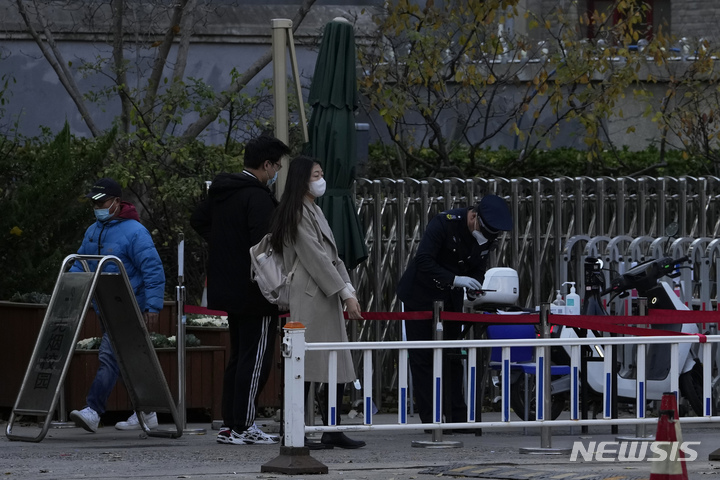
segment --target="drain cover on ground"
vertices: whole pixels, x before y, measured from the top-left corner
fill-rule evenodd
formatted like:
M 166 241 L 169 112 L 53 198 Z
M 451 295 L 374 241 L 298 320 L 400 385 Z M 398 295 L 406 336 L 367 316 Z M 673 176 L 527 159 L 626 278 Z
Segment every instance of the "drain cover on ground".
M 615 473 L 604 473 L 606 474 L 583 472 L 566 472 L 539 470 L 507 465 L 488 466 L 484 465 L 454 465 L 446 467 L 434 467 L 419 473 L 439 474 L 445 476 L 476 478 L 499 480 L 649 480 L 649 474 L 642 475 Z

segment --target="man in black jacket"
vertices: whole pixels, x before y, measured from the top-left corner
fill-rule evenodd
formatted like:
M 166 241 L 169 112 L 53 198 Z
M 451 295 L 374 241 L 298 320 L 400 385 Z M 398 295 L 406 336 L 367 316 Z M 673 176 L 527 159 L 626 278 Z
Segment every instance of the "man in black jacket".
M 268 378 L 275 344 L 278 308 L 263 297 L 257 285 L 250 280 L 250 261 L 249 248 L 259 242 L 269 229 L 269 223 L 277 202 L 269 188 L 276 180 L 283 156 L 290 154 L 290 150 L 281 140 L 264 135 L 246 143 L 244 157 L 244 170 L 240 173 L 221 173 L 212 181 L 207 200 L 198 205 L 191 219 L 191 226 L 209 243 L 207 290 L 209 309 L 227 311 L 231 346 L 231 350 L 224 376 L 222 405 L 223 425 L 217 437 L 218 443 L 242 445 L 247 444 L 275 444 L 280 440 L 261 431 L 255 424 L 257 397 Z

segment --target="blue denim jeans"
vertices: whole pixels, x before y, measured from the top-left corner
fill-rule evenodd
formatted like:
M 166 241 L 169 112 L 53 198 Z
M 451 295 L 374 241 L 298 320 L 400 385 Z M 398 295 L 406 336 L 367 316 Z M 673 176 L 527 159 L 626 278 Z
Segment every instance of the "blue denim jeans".
M 119 375 L 119 368 L 107 334 L 108 333 L 104 333 L 102 338 L 98 356 L 100 365 L 86 399 L 87 405 L 99 414 L 104 414 L 107 401 L 115 385 Z

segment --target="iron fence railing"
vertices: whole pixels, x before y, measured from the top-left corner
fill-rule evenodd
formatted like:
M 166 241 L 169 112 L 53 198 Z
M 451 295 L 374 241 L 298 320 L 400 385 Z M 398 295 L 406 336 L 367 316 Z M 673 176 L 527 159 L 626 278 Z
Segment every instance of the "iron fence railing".
M 369 257 L 351 273 L 364 311 L 400 311 L 402 307 L 395 294 L 398 281 L 415 252 L 429 220 L 445 209 L 475 205 L 484 194 L 497 194 L 507 201 L 513 216 L 514 230 L 500 238 L 498 248 L 492 255 L 490 266 L 509 266 L 518 272 L 520 283 L 519 305 L 530 308 L 551 300 L 564 281 L 575 281 L 581 298 L 584 290 L 583 262 L 587 256 L 600 257 L 605 265 L 606 282 L 614 272 L 622 273 L 633 263 L 667 254 L 675 256 L 690 255 L 693 270 L 683 270 L 676 284 L 684 301 L 695 308 L 712 309 L 717 306 L 717 280 L 720 275 L 720 179 L 713 177 L 652 178 L 569 177 L 543 178 L 448 179 L 359 179 L 354 186 L 357 210 L 364 228 Z M 357 341 L 391 341 L 401 339 L 400 321 L 363 321 L 350 324 L 350 339 Z M 382 350 L 375 353 L 373 379 L 377 393 L 391 391 L 397 383 L 397 366 L 394 359 Z M 665 226 L 677 221 L 679 228 L 676 238 L 664 238 Z M 610 310 L 622 308 L 621 300 L 616 300 Z M 358 372 L 363 368 L 356 357 Z
M 401 307 L 395 294 L 398 281 L 415 252 L 429 219 L 443 210 L 475 204 L 484 194 L 497 194 L 506 199 L 513 215 L 514 231 L 502 237 L 490 265 L 515 267 L 520 277 L 520 305 L 528 307 L 551 300 L 563 281 L 575 281 L 582 287 L 581 257 L 586 249 L 613 262 L 628 258 L 631 249 L 636 257 L 656 239 L 662 236 L 666 225 L 676 221 L 679 226 L 678 238 L 689 246 L 695 239 L 706 239 L 706 244 L 720 234 L 720 179 L 713 177 L 672 177 L 611 178 L 571 177 L 543 178 L 454 179 L 359 179 L 355 186 L 358 213 L 364 226 L 369 258 L 352 272 L 364 310 L 383 311 L 398 311 Z M 397 329 L 390 326 L 362 326 L 358 337 L 365 340 L 386 338 L 397 335 Z M 711 266 L 715 265 L 714 253 L 711 257 Z

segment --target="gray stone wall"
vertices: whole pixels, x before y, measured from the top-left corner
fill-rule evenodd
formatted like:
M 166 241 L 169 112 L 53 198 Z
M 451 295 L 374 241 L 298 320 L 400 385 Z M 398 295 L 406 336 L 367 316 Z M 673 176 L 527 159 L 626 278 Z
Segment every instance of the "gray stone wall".
M 271 35 L 270 20 L 274 18 L 292 18 L 301 0 L 214 0 L 212 13 L 196 26 L 198 33 L 193 39 L 186 75 L 201 78 L 217 90 L 228 86 L 232 69 L 242 72 L 269 48 Z M 90 135 L 75 106 L 36 46 L 24 31 L 14 0 L 0 0 L 0 75 L 11 74 L 17 81 L 12 87 L 5 119 L 0 119 L 0 126 L 6 123 L 10 115 L 19 118 L 22 134 L 37 135 L 41 125 L 56 133 L 67 119 L 76 135 Z M 358 41 L 366 41 L 365 33 L 373 27 L 367 9 L 379 4 L 382 0 L 326 0 L 317 3 L 296 34 L 298 61 L 303 84 L 308 87 L 316 59 L 316 39 L 326 22 L 337 16 L 357 19 L 356 30 Z M 100 21 L 90 24 L 77 21 L 80 11 L 57 7 L 51 18 L 59 32 L 60 47 L 66 59 L 76 67 L 83 61 L 92 61 L 107 45 L 101 46 L 107 39 L 108 26 Z M 658 16 L 672 15 L 673 33 L 686 32 L 716 39 L 720 16 L 720 0 L 654 0 Z M 626 145 L 639 150 L 660 137 L 656 125 L 642 117 L 644 105 L 632 102 L 629 94 L 623 105 L 623 116 L 613 119 L 608 126 L 609 136 L 619 146 Z M 521 0 L 521 7 L 531 11 L 548 10 L 560 4 L 583 12 L 585 0 Z M 112 103 L 95 107 L 94 112 L 103 111 L 100 128 L 108 128 L 119 111 L 119 105 Z M 100 75 L 85 79 L 75 68 L 75 75 L 83 88 L 96 89 L 109 85 Z M 222 125 L 213 125 L 203 138 L 209 142 L 223 142 L 224 136 Z M 513 148 L 518 141 L 511 135 L 499 135 L 492 146 L 504 145 Z M 581 140 L 568 128 L 560 144 L 582 146 Z M 665 87 L 661 84 L 648 85 L 659 99 Z M 383 132 L 370 128 L 371 141 L 377 139 Z M 261 73 L 260 78 L 268 78 L 273 74 L 270 66 Z M 451 117 L 446 123 L 446 129 L 453 129 L 453 122 Z M 629 126 L 635 126 L 635 133 L 626 133 Z M 508 99 L 518 92 L 507 91 Z M 520 32 L 522 25 L 518 24 L 515 29 Z M 358 122 L 369 121 L 360 116 Z M 248 88 L 253 91 L 257 81 Z M 76 6 L 83 2 L 70 2 Z
M 716 42 L 720 40 L 718 28 L 720 25 L 720 3 L 716 0 L 673 0 L 670 7 L 671 29 L 672 34 L 679 37 L 693 37 L 697 38 L 704 37 L 712 39 Z

